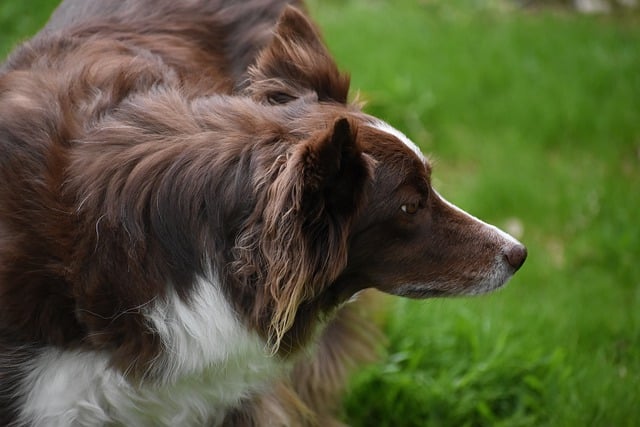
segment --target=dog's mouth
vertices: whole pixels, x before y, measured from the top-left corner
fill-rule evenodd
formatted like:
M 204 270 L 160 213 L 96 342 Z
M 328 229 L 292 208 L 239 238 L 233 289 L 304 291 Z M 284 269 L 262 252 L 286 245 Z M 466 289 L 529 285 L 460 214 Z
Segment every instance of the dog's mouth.
M 504 287 L 507 282 L 513 277 L 514 269 L 501 265 L 500 268 L 493 269 L 485 275 L 463 278 L 459 281 L 455 280 L 420 283 L 418 282 L 401 284 L 390 289 L 381 289 L 385 292 L 397 296 L 414 299 L 439 298 L 444 297 L 467 296 L 480 295 L 490 293 Z
M 408 284 L 397 287 L 389 292 L 390 294 L 407 298 L 416 299 L 422 299 L 442 297 L 452 296 L 456 294 L 449 291 L 432 288 L 427 285 L 427 286 L 419 284 Z
M 445 291 L 435 290 L 422 290 L 414 289 L 416 290 L 411 290 L 403 294 L 404 297 L 412 299 L 421 299 L 434 298 L 454 296 L 455 295 Z

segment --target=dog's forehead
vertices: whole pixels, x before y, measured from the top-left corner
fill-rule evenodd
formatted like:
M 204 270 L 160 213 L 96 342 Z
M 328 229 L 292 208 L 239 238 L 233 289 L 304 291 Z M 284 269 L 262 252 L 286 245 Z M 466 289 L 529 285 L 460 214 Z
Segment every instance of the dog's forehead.
M 384 183 L 391 189 L 407 183 L 414 183 L 421 186 L 425 183 L 430 182 L 431 166 L 428 160 L 417 146 L 404 134 L 387 123 L 371 116 L 367 116 L 363 121 L 358 133 L 362 139 L 364 151 L 376 160 L 375 175 L 378 184 Z
M 403 168 L 410 164 L 416 165 L 419 169 L 414 169 L 414 173 L 419 170 L 425 173 L 427 177 L 430 177 L 432 168 L 429 161 L 422 152 L 418 146 L 403 133 L 389 124 L 377 118 L 372 118 L 367 121 L 367 126 L 375 136 L 372 139 L 372 143 L 369 147 L 370 152 L 376 157 L 380 156 L 379 160 L 390 159 L 389 155 L 394 159 L 405 158 L 402 162 Z M 382 143 L 383 139 L 387 143 Z
M 370 126 L 380 131 L 388 134 L 399 140 L 401 142 L 412 151 L 416 154 L 421 161 L 426 164 L 428 163 L 426 158 L 418 146 L 412 141 L 403 133 L 389 124 L 379 119 L 375 119 L 370 122 Z

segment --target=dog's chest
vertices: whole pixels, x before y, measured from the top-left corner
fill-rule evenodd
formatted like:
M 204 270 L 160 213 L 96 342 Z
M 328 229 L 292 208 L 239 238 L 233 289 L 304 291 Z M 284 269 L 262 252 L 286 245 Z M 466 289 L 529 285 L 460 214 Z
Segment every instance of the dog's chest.
M 22 420 L 36 426 L 92 426 L 107 425 L 166 426 L 217 425 L 222 421 L 227 411 L 252 392 L 264 389 L 270 382 L 284 371 L 282 363 L 255 353 L 246 355 L 241 359 L 231 358 L 224 363 L 184 377 L 171 384 L 148 384 L 140 386 L 132 385 L 119 373 L 108 366 L 108 360 L 104 354 L 50 349 L 43 352 L 28 368 L 28 373 L 23 383 L 26 394 L 21 412 Z
M 92 426 L 109 425 L 138 426 L 175 426 L 216 425 L 221 423 L 229 409 L 254 392 L 263 390 L 276 379 L 286 373 L 288 364 L 277 357 L 265 353 L 265 342 L 240 323 L 214 281 L 203 280 L 197 284 L 192 304 L 186 304 L 174 295 L 161 303 L 150 304 L 143 312 L 153 330 L 161 339 L 165 349 L 150 366 L 156 380 L 138 385 L 129 382 L 122 373 L 110 367 L 108 353 L 94 351 L 45 349 L 22 370 L 26 374 L 20 391 L 24 396 L 20 412 L 22 421 L 34 426 Z

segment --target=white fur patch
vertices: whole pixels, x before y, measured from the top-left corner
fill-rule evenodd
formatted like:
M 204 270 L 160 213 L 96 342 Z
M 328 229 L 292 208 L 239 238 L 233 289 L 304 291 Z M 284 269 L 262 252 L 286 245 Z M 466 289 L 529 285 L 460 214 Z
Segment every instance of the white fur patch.
M 101 425 L 110 420 L 103 410 L 103 395 L 113 393 L 113 388 L 104 387 L 116 383 L 113 371 L 108 368 L 106 355 L 98 353 L 86 353 L 75 351 L 64 351 L 52 348 L 44 351 L 23 368 L 26 376 L 22 383 L 22 389 L 26 392 L 20 415 L 20 422 L 36 427 L 44 426 L 59 427 L 77 425 Z
M 174 382 L 177 378 L 202 370 L 219 361 L 223 361 L 236 354 L 253 353 L 257 338 L 250 335 L 239 321 L 215 280 L 200 278 L 188 303 L 182 300 L 173 290 L 169 290 L 167 300 L 159 303 L 145 313 L 153 328 L 161 338 L 166 349 L 162 357 L 155 361 L 154 371 L 160 374 L 165 382 Z
M 403 133 L 387 123 L 378 119 L 372 122 L 372 127 L 389 134 L 400 140 L 401 142 L 409 148 L 425 163 L 426 159 L 420 148 Z
M 166 301 L 156 303 L 147 313 L 150 323 L 160 336 L 166 349 L 154 362 L 153 373 L 160 376 L 160 381 L 138 385 L 130 382 L 118 371 L 109 366 L 109 355 L 103 352 L 72 350 L 47 349 L 23 368 L 26 375 L 21 387 L 25 395 L 20 421 L 35 426 L 96 426 L 114 424 L 128 426 L 195 426 L 220 424 L 230 407 L 284 372 L 285 364 L 279 358 L 266 354 L 264 341 L 240 323 L 215 281 L 202 278 L 196 283 L 191 302 L 185 303 L 171 290 Z

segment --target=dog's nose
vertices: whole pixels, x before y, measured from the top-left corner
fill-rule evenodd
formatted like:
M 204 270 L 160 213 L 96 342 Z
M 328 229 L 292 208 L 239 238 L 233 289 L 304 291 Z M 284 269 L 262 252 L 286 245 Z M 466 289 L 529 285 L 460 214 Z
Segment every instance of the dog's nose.
M 523 264 L 526 259 L 527 255 L 527 250 L 525 246 L 521 244 L 516 244 L 505 250 L 504 254 L 506 259 L 511 266 L 517 271 Z

